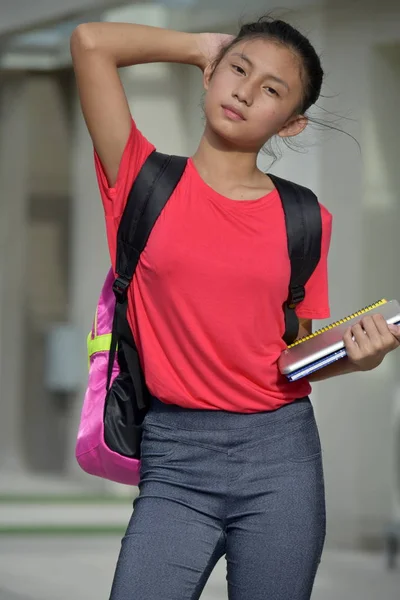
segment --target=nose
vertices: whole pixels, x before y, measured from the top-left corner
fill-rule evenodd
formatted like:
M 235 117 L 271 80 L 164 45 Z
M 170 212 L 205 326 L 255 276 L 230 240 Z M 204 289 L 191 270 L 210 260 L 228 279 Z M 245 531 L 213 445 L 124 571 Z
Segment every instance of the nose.
M 237 99 L 241 103 L 243 103 L 250 107 L 253 102 L 253 93 L 252 86 L 250 81 L 243 81 L 243 80 L 232 93 L 233 97 Z

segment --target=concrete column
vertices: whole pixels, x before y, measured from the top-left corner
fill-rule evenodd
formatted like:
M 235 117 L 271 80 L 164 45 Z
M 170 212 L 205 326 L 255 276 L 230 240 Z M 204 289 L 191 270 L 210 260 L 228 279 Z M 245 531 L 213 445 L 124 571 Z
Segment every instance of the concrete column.
M 0 402 L 1 408 L 0 431 L 0 468 L 3 473 L 23 471 L 22 447 L 21 438 L 23 379 L 25 355 L 23 314 L 25 298 L 25 273 L 27 209 L 28 191 L 27 183 L 28 169 L 28 141 L 26 85 L 24 77 L 9 77 L 1 82 L 0 99 Z M 6 481 L 5 473 L 1 478 Z

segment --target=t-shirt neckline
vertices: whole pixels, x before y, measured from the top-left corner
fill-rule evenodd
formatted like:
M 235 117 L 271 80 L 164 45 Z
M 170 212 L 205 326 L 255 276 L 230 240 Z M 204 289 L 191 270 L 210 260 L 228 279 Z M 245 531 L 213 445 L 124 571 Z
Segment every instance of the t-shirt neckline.
M 227 197 L 221 194 L 208 185 L 201 176 L 196 167 L 191 156 L 188 160 L 188 165 L 195 177 L 199 185 L 204 191 L 207 196 L 213 200 L 235 209 L 241 210 L 245 210 L 264 205 L 265 203 L 269 203 L 278 193 L 276 188 L 261 197 L 251 200 L 238 200 Z

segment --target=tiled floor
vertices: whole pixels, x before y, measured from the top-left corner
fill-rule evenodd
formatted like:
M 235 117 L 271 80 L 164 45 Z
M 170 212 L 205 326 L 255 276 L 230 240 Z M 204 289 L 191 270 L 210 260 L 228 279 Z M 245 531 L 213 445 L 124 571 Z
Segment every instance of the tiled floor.
M 8 538 L 0 536 L 0 600 L 107 600 L 114 566 L 119 546 L 119 540 L 115 537 L 93 537 L 39 538 L 15 536 Z M 339 553 L 326 551 L 319 571 L 312 600 L 400 600 L 400 566 L 397 571 L 386 572 L 383 557 L 348 553 Z M 201 600 L 226 600 L 225 579 L 225 561 L 221 560 L 212 575 Z

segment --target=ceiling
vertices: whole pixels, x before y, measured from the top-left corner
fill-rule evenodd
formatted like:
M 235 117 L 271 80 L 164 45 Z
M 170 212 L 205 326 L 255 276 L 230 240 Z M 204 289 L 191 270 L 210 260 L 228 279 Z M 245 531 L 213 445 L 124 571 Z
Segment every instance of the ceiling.
M 0 56 L 0 69 L 28 69 L 45 70 L 63 67 L 70 63 L 69 44 L 70 34 L 79 22 L 90 20 L 100 20 L 104 11 L 139 4 L 158 4 L 152 0 L 130 1 L 118 0 L 1 0 L 0 41 L 2 52 Z M 171 9 L 171 23 L 177 22 L 177 28 L 192 29 L 210 27 L 218 27 L 218 23 L 224 23 L 228 20 L 238 20 L 249 14 L 262 14 L 274 9 L 276 5 L 270 0 L 252 0 L 251 5 L 246 4 L 246 0 L 161 0 L 157 3 Z M 284 12 L 314 4 L 324 0 L 285 0 Z
M 53 23 L 87 11 L 101 11 L 106 7 L 123 5 L 125 0 L 1 0 L 0 36 L 8 35 L 15 32 L 32 28 L 45 23 Z

